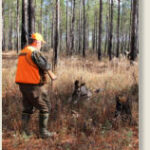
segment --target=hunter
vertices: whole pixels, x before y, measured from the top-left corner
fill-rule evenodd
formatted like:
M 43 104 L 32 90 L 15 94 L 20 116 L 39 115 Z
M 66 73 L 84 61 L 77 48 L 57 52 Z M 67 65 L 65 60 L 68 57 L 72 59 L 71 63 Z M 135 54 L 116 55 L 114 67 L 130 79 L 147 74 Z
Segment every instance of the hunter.
M 54 135 L 54 132 L 49 132 L 47 129 L 47 125 L 49 117 L 49 110 L 50 105 L 48 95 L 48 84 L 46 84 L 45 79 L 46 81 L 46 76 L 45 76 L 50 69 L 50 65 L 45 57 L 41 54 L 40 50 L 42 46 L 42 44 L 46 43 L 43 38 L 41 34 L 37 33 L 33 33 L 31 36 L 30 43 L 22 49 L 18 57 L 18 61 L 16 75 L 15 81 L 18 85 L 23 97 L 23 102 L 22 100 L 23 105 L 22 118 L 22 134 L 27 136 L 31 136 L 32 135 L 29 131 L 28 126 L 30 118 L 33 113 L 33 108 L 35 108 L 39 110 L 39 125 L 40 137 L 42 138 L 46 138 L 50 137 Z

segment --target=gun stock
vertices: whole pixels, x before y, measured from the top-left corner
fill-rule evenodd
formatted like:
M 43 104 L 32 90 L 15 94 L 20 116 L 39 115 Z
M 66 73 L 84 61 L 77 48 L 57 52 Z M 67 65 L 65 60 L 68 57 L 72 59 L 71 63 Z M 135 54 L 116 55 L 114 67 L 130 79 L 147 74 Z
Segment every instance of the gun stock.
M 56 80 L 57 78 L 57 76 L 50 70 L 46 72 L 48 73 L 48 74 L 51 79 L 52 80 Z

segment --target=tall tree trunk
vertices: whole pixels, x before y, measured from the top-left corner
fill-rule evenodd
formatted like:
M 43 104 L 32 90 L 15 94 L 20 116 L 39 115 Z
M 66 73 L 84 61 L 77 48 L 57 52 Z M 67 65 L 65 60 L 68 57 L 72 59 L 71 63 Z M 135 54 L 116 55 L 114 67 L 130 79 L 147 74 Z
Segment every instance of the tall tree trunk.
M 2 29 L 3 33 L 2 42 L 2 51 L 5 51 L 6 47 L 6 45 L 5 40 L 6 42 L 5 35 L 5 22 L 4 15 L 5 11 L 4 13 L 4 6 L 5 8 L 4 4 L 4 0 L 2 0 L 2 20 L 3 24 Z M 0 6 L 1 6 L 1 5 L 0 4 Z M 0 8 L 0 10 L 1 10 L 1 9 Z
M 107 46 L 108 42 L 109 30 L 108 20 L 108 16 L 106 16 L 106 30 L 105 41 L 104 54 L 108 53 L 107 52 Z
M 34 23 L 35 15 L 34 11 L 35 13 L 34 8 L 34 3 L 33 2 L 35 1 L 31 0 L 28 0 L 28 34 L 31 35 L 34 31 L 35 33 Z
M 136 28 L 135 26 L 136 30 L 136 54 L 140 53 L 139 52 L 139 40 L 138 36 L 139 22 L 139 10 L 138 12 L 139 8 L 139 0 L 137 0 L 136 9 Z
M 48 37 L 49 33 L 48 28 L 48 19 L 45 19 L 44 24 L 44 34 L 43 34 L 45 41 L 46 39 L 47 45 L 46 45 L 45 44 L 44 50 L 48 51 L 46 50 L 48 50 L 48 46 L 47 46 L 49 44 Z M 45 14 L 43 15 L 47 16 L 48 14 L 48 7 L 46 7 L 45 10 Z
M 86 45 L 85 46 L 86 42 L 86 24 L 85 11 L 85 0 L 83 0 L 83 57 L 87 56 L 86 55 L 85 51 Z
M 120 0 L 118 0 L 118 13 L 117 26 L 117 46 L 116 53 L 116 57 L 119 57 L 119 46 L 120 42 L 119 37 L 120 39 L 119 35 L 120 27 Z
M 12 48 L 13 50 L 17 49 L 16 46 L 16 36 L 15 38 L 14 33 L 18 34 L 16 33 L 17 31 L 17 25 L 16 27 L 17 19 L 17 13 L 16 8 L 15 11 L 14 10 L 12 15 L 14 15 L 11 17 L 15 19 L 12 20 Z
M 20 42 L 20 41 L 19 38 L 20 40 L 19 33 L 19 22 L 20 24 L 19 15 L 20 9 L 19 4 L 20 6 L 20 0 L 17 0 L 17 54 L 19 52 L 20 46 L 19 48 Z
M 87 18 L 86 21 L 87 19 L 86 23 L 87 21 L 86 30 L 86 34 L 87 32 L 86 37 L 86 48 L 88 51 L 89 47 L 89 26 L 88 17 L 85 18 Z
M 71 34 L 71 50 L 70 48 L 71 56 L 74 51 L 74 33 L 75 19 L 75 8 L 76 4 L 75 6 L 76 1 L 74 0 L 73 1 L 73 10 L 72 21 Z
M 95 44 L 95 25 L 94 28 L 92 31 L 92 48 L 94 52 Z
M 68 45 L 68 0 L 66 0 L 66 54 L 68 55 L 69 48 Z
M 131 9 L 130 13 L 130 17 L 129 30 L 129 37 L 128 48 L 128 52 L 130 52 L 131 40 L 131 30 L 132 18 L 132 14 L 133 2 L 132 1 L 134 0 L 131 0 L 131 4 L 130 5 Z
M 79 17 L 76 22 L 76 30 L 75 34 L 76 32 L 75 37 L 75 53 L 78 53 L 79 43 L 79 38 L 78 40 L 79 34 Z
M 37 31 L 36 28 L 36 14 L 37 6 L 36 8 L 37 0 L 34 0 L 34 30 Z
M 54 37 L 54 28 L 55 16 L 54 18 L 55 14 L 54 9 L 52 11 L 52 16 L 51 29 L 51 47 L 53 50 L 54 46 L 54 39 L 53 41 Z
M 131 34 L 131 47 L 130 58 L 133 62 L 135 60 L 137 48 L 136 50 L 136 21 L 137 7 L 137 0 L 134 0 L 133 3 L 132 19 Z
M 101 40 L 102 42 L 101 38 L 102 30 L 102 7 L 103 9 L 102 4 L 102 0 L 100 0 L 99 3 L 100 7 L 99 5 L 99 36 L 98 49 L 98 60 L 101 60 L 101 48 L 102 46 L 101 47 L 102 44 Z
M 81 38 L 82 33 L 81 35 L 82 29 L 82 21 L 81 23 L 82 17 L 82 11 L 81 13 L 82 5 L 82 1 L 80 1 L 80 6 L 79 10 L 80 8 L 79 13 L 79 33 L 78 31 L 79 39 L 79 44 L 78 51 L 80 54 L 81 50 L 81 46 L 82 36 Z
M 62 32 L 63 32 L 63 29 L 62 29 L 62 24 L 60 23 L 60 27 L 59 27 L 60 29 L 59 29 L 59 51 L 61 51 L 62 50 Z M 61 18 L 61 17 L 60 17 Z M 61 20 L 61 19 L 60 20 Z
M 120 51 L 122 55 L 124 51 L 123 49 L 124 47 L 124 34 L 122 33 L 121 35 L 122 39 L 121 37 L 121 41 L 120 45 L 122 45 L 120 47 Z
M 13 26 L 13 21 L 12 23 L 13 19 L 12 21 L 13 15 L 13 13 L 11 8 L 9 8 L 9 33 L 8 42 L 9 40 L 8 45 L 8 49 L 11 50 L 12 50 L 12 44 L 13 46 L 12 40 Z
M 85 44 L 86 42 L 85 49 L 87 49 L 88 51 L 89 47 L 89 17 L 87 12 L 85 16 L 86 18 L 86 40 Z M 89 6 L 89 0 L 86 1 L 87 5 L 86 3 L 87 7 L 87 9 L 88 11 L 90 7 Z
M 70 4 L 71 2 L 70 6 L 71 4 L 70 9 L 69 23 L 69 36 L 68 40 L 69 50 L 69 55 L 71 55 L 71 46 L 72 42 L 71 44 L 72 40 L 72 25 L 73 11 L 73 0 L 70 0 Z
M 109 5 L 111 5 L 110 10 L 110 19 L 109 32 L 109 37 L 108 46 L 108 50 L 109 60 L 113 59 L 112 58 L 112 44 L 113 30 L 113 0 L 111 0 L 111 4 Z
M 28 29 L 28 15 L 27 10 L 28 4 L 28 0 L 23 0 L 22 3 L 22 26 L 21 41 L 21 48 L 23 49 L 25 45 L 26 45 L 28 41 L 28 37 L 27 33 Z
M 92 46 L 93 44 L 92 48 L 93 46 L 93 51 L 95 51 L 96 38 L 96 20 L 97 22 L 96 18 L 97 20 L 96 16 L 96 12 L 94 12 L 94 23 L 93 36 L 93 42 Z
M 40 24 L 39 31 L 42 35 L 43 27 L 43 0 L 41 0 L 41 4 L 40 15 L 40 23 L 39 21 Z
M 56 14 L 55 29 L 55 38 L 54 43 L 55 41 L 54 48 L 54 69 L 57 64 L 58 60 L 58 54 L 59 48 L 58 50 L 59 46 L 59 5 L 60 1 L 58 0 L 56 0 Z
M 98 24 L 97 19 L 98 21 L 97 10 L 95 13 L 95 34 L 96 32 L 95 37 L 95 49 L 97 54 L 98 42 L 98 32 L 97 34 L 98 30 L 97 32 L 98 28 Z
M 116 56 L 115 50 L 116 46 L 116 42 L 115 44 L 116 39 L 114 35 L 114 38 L 112 40 L 112 55 L 113 57 Z

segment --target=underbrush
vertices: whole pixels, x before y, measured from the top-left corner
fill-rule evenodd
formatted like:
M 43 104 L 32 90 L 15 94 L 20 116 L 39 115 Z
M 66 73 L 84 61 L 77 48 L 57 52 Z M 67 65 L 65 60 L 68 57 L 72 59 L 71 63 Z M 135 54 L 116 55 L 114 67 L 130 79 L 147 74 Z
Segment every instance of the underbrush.
M 45 140 L 37 139 L 38 135 L 38 111 L 36 110 L 32 117 L 30 124 L 30 128 L 35 134 L 34 138 L 24 145 L 24 141 L 19 138 L 21 126 L 21 113 L 22 107 L 21 94 L 19 91 L 18 87 L 15 83 L 16 59 L 3 59 L 2 80 L 2 95 L 3 99 L 2 103 L 3 131 L 3 139 L 12 139 L 9 144 L 14 146 L 14 148 L 23 149 L 30 147 L 30 149 L 38 149 L 39 147 L 43 147 L 43 149 L 71 150 L 88 149 L 90 150 L 99 149 L 107 150 L 112 149 L 116 150 L 138 149 L 138 108 L 138 63 L 136 62 L 132 66 L 126 58 L 115 59 L 110 62 L 106 59 L 104 59 L 100 62 L 96 60 L 92 57 L 84 59 L 76 56 L 69 58 L 61 57 L 55 72 L 58 78 L 53 84 L 49 86 L 49 90 L 51 105 L 51 112 L 49 122 L 49 130 L 57 132 L 57 139 Z M 132 111 L 133 118 L 136 124 L 130 126 L 125 122 L 118 121 L 114 128 L 114 115 L 116 102 L 115 101 L 115 95 L 126 92 L 133 104 Z M 69 102 L 69 98 L 73 92 L 74 80 L 78 80 L 85 83 L 90 90 L 101 89 L 101 92 L 94 96 L 89 100 L 77 105 L 71 105 Z M 9 146 L 4 142 L 3 147 Z

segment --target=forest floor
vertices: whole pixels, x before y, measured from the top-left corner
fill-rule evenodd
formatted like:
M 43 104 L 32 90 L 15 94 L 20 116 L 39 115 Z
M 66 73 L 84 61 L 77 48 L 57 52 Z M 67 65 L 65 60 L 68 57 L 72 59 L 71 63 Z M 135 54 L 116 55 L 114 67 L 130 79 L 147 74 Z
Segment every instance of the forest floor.
M 76 56 L 69 57 L 62 55 L 59 59 L 58 65 L 55 72 L 58 78 L 57 80 L 53 82 L 53 90 L 51 84 L 49 89 L 51 105 L 51 112 L 48 127 L 49 131 L 55 131 L 58 135 L 53 138 L 45 140 L 39 138 L 38 127 L 38 110 L 35 110 L 30 123 L 30 128 L 35 135 L 29 139 L 23 139 L 20 133 L 21 127 L 21 113 L 22 107 L 21 94 L 18 87 L 15 83 L 15 76 L 17 61 L 17 55 L 14 51 L 3 53 L 2 60 L 2 132 L 2 149 L 5 150 L 75 150 L 139 150 L 138 123 L 139 116 L 138 107 L 138 60 L 132 66 L 126 58 L 122 57 L 118 59 L 113 59 L 110 63 L 106 57 L 101 62 L 97 61 L 97 56 L 91 55 L 84 59 L 82 57 Z M 74 81 L 77 80 L 81 82 L 85 82 L 88 88 L 92 91 L 96 89 L 102 89 L 100 93 L 90 99 L 90 100 L 78 105 L 78 107 L 70 105 L 69 99 L 73 91 Z M 116 102 L 115 100 L 116 94 L 125 93 L 125 96 L 128 96 L 132 102 L 132 115 L 134 122 L 131 126 L 126 119 L 123 122 L 121 118 L 114 119 L 114 115 Z M 45 53 L 49 60 L 51 62 L 52 54 Z

